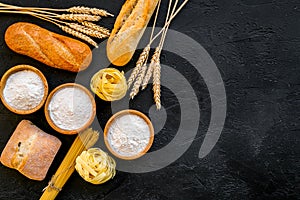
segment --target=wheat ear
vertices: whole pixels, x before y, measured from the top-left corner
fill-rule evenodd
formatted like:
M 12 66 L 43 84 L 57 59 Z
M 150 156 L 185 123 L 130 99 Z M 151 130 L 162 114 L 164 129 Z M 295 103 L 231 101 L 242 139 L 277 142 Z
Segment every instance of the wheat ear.
M 107 35 L 100 32 L 96 30 L 91 29 L 85 26 L 75 23 L 67 23 L 67 25 L 71 28 L 75 30 L 83 33 L 89 36 L 98 38 L 103 39 L 101 38 L 105 38 L 109 37 Z
M 91 22 L 85 21 L 81 22 L 81 24 L 85 26 L 100 32 L 108 36 L 110 36 L 110 30 L 106 28 L 99 26 Z
M 160 55 L 160 49 L 158 46 L 155 51 L 153 56 L 152 57 L 151 62 L 149 66 L 146 74 L 143 80 L 142 86 L 142 90 L 144 90 L 147 86 L 153 74 L 153 73 L 155 62 Z
M 92 8 L 81 6 L 76 6 L 72 7 L 68 9 L 67 8 L 67 12 L 73 13 L 76 14 L 89 14 L 102 16 L 105 17 L 110 16 L 114 17 L 112 16 L 115 16 L 105 10 L 96 8 Z
M 153 84 L 154 100 L 156 104 L 157 109 L 160 110 L 161 108 L 161 98 L 160 100 L 161 94 L 161 80 L 160 82 L 161 74 L 161 70 L 160 59 L 158 55 L 157 57 L 155 57 L 153 73 Z
M 138 94 L 139 90 L 140 87 L 143 81 L 145 74 L 147 70 L 147 63 L 144 63 L 136 80 L 134 83 L 132 90 L 130 94 L 131 99 L 132 99 Z
M 66 26 L 58 25 L 63 31 L 70 34 L 83 40 L 96 47 L 97 49 L 98 47 L 97 43 L 88 36 L 77 31 L 73 29 Z
M 86 14 L 63 14 L 55 16 L 62 20 L 75 21 L 79 22 L 88 21 L 98 21 L 102 18 L 99 16 L 92 15 Z
M 104 16 L 105 17 L 109 16 L 113 17 L 114 15 L 102 9 L 92 8 L 91 10 L 91 14 L 95 15 Z
M 140 55 L 138 60 L 136 64 L 136 66 L 133 70 L 133 71 L 130 76 L 127 82 L 128 88 L 130 88 L 130 87 L 140 72 L 142 67 L 143 66 L 146 61 L 147 63 L 147 59 L 149 55 L 150 49 L 150 45 L 146 46 L 143 50 L 143 51 Z

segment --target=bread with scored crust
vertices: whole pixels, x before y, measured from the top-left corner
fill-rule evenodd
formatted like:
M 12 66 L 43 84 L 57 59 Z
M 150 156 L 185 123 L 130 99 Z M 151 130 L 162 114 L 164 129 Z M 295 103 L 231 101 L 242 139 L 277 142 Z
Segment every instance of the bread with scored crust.
M 51 32 L 45 29 L 33 24 L 24 22 L 18 22 L 8 27 L 5 33 L 5 41 L 8 47 L 15 52 L 24 55 L 28 56 L 45 64 L 52 67 L 61 69 L 73 72 L 78 72 L 83 70 L 87 68 L 90 64 L 92 60 L 92 54 L 91 50 L 89 46 L 77 40 Z
M 33 180 L 38 180 L 40 181 L 44 179 L 61 145 L 60 140 L 55 137 L 44 132 L 40 129 L 27 120 L 24 120 L 19 123 L 13 134 L 6 145 L 1 155 L 0 160 L 2 164 L 10 168 L 17 170 L 25 176 Z
M 158 0 L 126 0 L 117 18 L 107 44 L 107 56 L 111 63 L 117 66 L 124 66 L 130 61 L 145 30 L 158 3 Z

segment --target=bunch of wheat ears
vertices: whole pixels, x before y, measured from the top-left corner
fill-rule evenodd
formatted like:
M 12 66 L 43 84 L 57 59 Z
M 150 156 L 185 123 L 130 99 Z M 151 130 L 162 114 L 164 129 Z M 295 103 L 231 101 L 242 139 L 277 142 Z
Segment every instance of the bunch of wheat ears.
M 65 32 L 83 40 L 96 47 L 98 47 L 97 43 L 92 39 L 92 37 L 101 39 L 109 37 L 110 33 L 108 29 L 93 23 L 99 21 L 103 17 L 114 16 L 103 9 L 84 7 L 85 6 L 75 6 L 70 8 L 64 9 L 43 8 L 33 7 L 22 7 L 0 3 L 0 13 L 6 13 L 27 14 L 38 18 L 52 23 L 56 25 L 60 28 Z
M 158 110 L 162 109 L 161 108 L 161 69 L 160 58 L 169 27 L 171 22 L 175 17 L 182 9 L 188 2 L 188 0 L 185 0 L 177 9 L 178 0 L 173 1 L 169 0 L 169 5 L 166 18 L 164 27 L 153 37 L 160 6 L 162 1 L 160 0 L 157 7 L 156 14 L 152 31 L 148 45 L 144 48 L 136 64 L 136 66 L 133 70 L 127 82 L 129 89 L 132 85 L 132 89 L 129 96 L 133 99 L 140 91 L 140 86 L 144 90 L 147 86 L 151 78 L 153 78 L 153 85 L 154 101 Z M 159 44 L 155 49 L 154 53 L 151 59 L 149 67 L 147 63 L 150 53 L 151 45 L 159 36 L 161 36 Z

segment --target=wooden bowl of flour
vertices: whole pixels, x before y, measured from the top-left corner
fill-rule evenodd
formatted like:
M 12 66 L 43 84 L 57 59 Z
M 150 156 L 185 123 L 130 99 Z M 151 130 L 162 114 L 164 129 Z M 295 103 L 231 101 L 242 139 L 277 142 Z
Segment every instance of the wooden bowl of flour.
M 116 157 L 125 160 L 132 160 L 137 159 L 141 157 L 147 153 L 151 147 L 153 143 L 154 137 L 154 129 L 152 123 L 148 117 L 142 113 L 138 111 L 134 110 L 124 110 L 115 114 L 110 118 L 105 127 L 104 132 L 104 141 L 106 146 L 111 153 Z
M 48 92 L 48 84 L 46 79 L 42 72 L 35 68 L 29 65 L 19 65 L 9 69 L 2 77 L 0 87 L 0 94 L 1 100 L 5 107 L 14 113 L 24 115 L 33 113 L 40 109 L 44 104 L 47 98 Z
M 92 123 L 95 117 L 96 113 L 96 105 L 94 97 L 88 89 L 81 85 L 73 83 L 68 83 L 59 86 L 50 93 L 46 102 L 44 110 L 46 119 L 50 126 L 55 130 L 60 133 L 70 135 L 76 134 L 88 128 Z

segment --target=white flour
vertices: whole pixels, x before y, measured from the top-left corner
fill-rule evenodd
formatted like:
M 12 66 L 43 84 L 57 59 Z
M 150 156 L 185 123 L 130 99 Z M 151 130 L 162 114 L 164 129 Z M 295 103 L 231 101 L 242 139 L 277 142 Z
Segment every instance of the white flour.
M 4 88 L 3 93 L 4 98 L 8 105 L 15 109 L 20 110 L 29 110 L 33 109 L 39 105 L 43 99 L 44 95 L 44 84 L 42 80 L 35 72 L 28 70 L 24 70 L 15 73 L 9 76 L 6 82 L 6 84 Z
M 150 130 L 148 125 L 144 119 L 136 115 L 131 114 L 127 114 L 119 117 L 114 120 L 111 125 L 108 132 L 108 140 L 113 150 L 117 153 L 122 156 L 134 156 L 145 150 L 149 142 L 150 138 Z
M 51 119 L 56 126 L 64 130 L 76 130 L 83 127 L 92 117 L 93 109 L 92 103 L 90 98 L 85 92 L 78 88 L 74 87 L 68 87 L 57 91 L 53 96 L 49 104 L 48 108 L 50 115 Z

